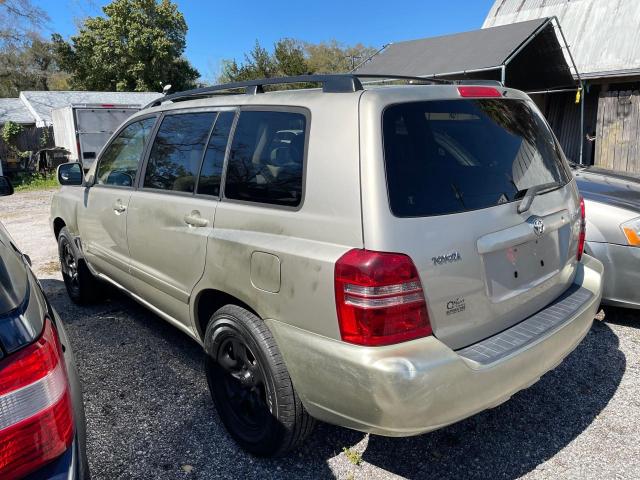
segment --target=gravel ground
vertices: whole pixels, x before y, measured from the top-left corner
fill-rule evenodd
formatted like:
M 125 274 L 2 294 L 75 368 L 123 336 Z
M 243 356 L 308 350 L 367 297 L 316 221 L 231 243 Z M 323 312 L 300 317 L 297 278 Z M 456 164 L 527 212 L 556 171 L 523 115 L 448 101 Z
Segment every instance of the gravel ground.
M 269 460 L 255 459 L 239 450 L 228 438 L 210 400 L 202 367 L 203 356 L 197 343 L 119 293 L 110 292 L 104 304 L 84 309 L 69 303 L 58 269 L 55 242 L 47 224 L 51 191 L 21 193 L 0 199 L 0 218 L 24 252 L 32 257 L 34 268 L 50 298 L 64 320 L 74 348 L 84 388 L 88 428 L 88 450 L 93 479 L 142 478 L 194 479 L 217 478 L 480 478 L 640 478 L 640 313 L 607 308 L 580 346 L 559 367 L 503 405 L 436 432 L 413 438 L 391 439 L 369 435 L 327 425 L 319 425 L 301 450 L 284 459 Z

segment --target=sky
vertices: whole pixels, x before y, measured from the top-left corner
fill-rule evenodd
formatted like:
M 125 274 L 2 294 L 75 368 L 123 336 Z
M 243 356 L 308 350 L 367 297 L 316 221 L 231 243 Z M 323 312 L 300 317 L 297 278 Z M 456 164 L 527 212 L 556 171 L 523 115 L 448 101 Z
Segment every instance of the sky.
M 387 43 L 459 32 L 480 28 L 494 0 L 405 0 L 401 1 L 377 0 L 358 1 L 330 0 L 297 2 L 291 1 L 258 1 L 174 0 L 185 17 L 188 27 L 186 56 L 205 79 L 216 80 L 222 59 L 243 60 L 245 53 L 251 50 L 257 40 L 269 50 L 277 40 L 286 37 L 315 43 L 334 39 L 345 44 L 361 43 L 378 48 Z M 52 19 L 48 29 L 67 38 L 77 32 L 77 26 L 83 17 L 101 15 L 101 7 L 110 2 L 98 0 L 33 0 L 33 3 L 44 9 Z

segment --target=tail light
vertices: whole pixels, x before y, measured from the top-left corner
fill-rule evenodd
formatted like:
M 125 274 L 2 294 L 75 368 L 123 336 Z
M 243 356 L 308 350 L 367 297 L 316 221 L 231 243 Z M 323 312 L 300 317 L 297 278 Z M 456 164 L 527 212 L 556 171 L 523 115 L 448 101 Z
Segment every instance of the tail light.
M 502 97 L 502 95 L 498 89 L 494 87 L 482 86 L 458 86 L 458 92 L 461 97 L 470 98 L 481 98 L 486 97 L 493 98 Z
M 42 334 L 36 342 L 0 362 L 0 478 L 17 478 L 25 476 L 64 453 L 72 443 L 74 432 L 72 406 L 67 375 L 60 343 L 57 335 L 50 320 L 46 318 Z
M 335 292 L 338 318 L 342 339 L 347 342 L 369 346 L 376 346 L 392 344 L 430 335 L 432 332 L 422 287 L 417 271 L 410 257 L 402 254 L 377 252 L 358 249 L 354 249 L 346 253 L 335 264 Z
M 579 233 L 577 254 L 576 257 L 579 262 L 582 257 L 584 251 L 584 247 L 586 236 L 586 226 L 585 205 L 584 200 L 581 196 L 580 201 L 580 212 L 581 216 L 580 223 L 580 229 Z

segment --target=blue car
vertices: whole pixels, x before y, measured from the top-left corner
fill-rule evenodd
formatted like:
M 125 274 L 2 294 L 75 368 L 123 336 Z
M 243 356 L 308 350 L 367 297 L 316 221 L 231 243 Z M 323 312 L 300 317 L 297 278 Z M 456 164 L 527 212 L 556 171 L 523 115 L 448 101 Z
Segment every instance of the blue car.
M 72 351 L 62 323 L 56 312 L 49 303 L 39 283 L 30 268 L 30 260 L 20 252 L 4 227 L 0 223 L 0 479 L 88 479 L 89 473 L 85 444 L 85 420 L 81 389 Z M 8 179 L 0 176 L 0 197 L 14 192 Z

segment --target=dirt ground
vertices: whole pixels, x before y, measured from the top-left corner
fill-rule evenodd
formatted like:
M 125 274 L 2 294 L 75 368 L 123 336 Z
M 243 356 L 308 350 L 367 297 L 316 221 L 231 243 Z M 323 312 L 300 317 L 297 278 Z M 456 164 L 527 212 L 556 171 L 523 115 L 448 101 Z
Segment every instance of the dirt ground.
M 111 292 L 102 304 L 81 308 L 69 302 L 58 268 L 56 243 L 47 221 L 52 191 L 39 191 L 0 198 L 0 218 L 21 249 L 31 257 L 35 271 L 49 297 L 63 319 L 72 343 L 83 385 L 87 416 L 89 457 L 93 479 L 206 478 L 339 478 L 344 479 L 377 478 L 507 478 L 555 479 L 560 478 L 640 478 L 640 313 L 606 308 L 583 342 L 560 366 L 504 404 L 446 428 L 419 437 L 391 439 L 369 435 L 327 425 L 319 425 L 302 449 L 283 459 L 256 459 L 239 450 L 226 434 L 210 400 L 202 367 L 203 356 L 200 347 L 185 335 L 119 293 Z

